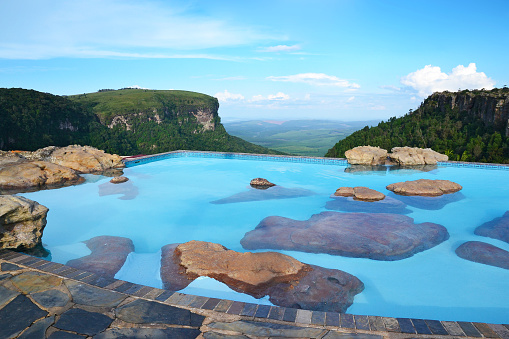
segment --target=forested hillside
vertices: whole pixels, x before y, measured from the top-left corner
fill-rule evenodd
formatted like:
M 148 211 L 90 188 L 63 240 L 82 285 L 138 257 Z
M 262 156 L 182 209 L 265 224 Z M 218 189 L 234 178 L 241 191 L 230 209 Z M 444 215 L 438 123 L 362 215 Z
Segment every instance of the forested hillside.
M 448 155 L 450 160 L 505 163 L 509 163 L 508 121 L 509 117 L 509 88 L 500 89 L 434 93 L 425 100 L 418 109 L 398 118 L 394 117 L 385 122 L 381 122 L 375 127 L 365 127 L 340 141 L 326 153 L 325 157 L 344 157 L 344 152 L 354 147 L 364 145 L 378 146 L 389 151 L 392 147 L 403 146 L 430 148 L 436 151 Z
M 68 97 L 63 97 L 31 90 L 19 89 L 0 89 L 0 150 L 33 150 L 50 145 L 61 146 L 72 144 L 87 144 L 109 152 L 123 155 L 142 154 L 152 154 L 180 149 L 256 153 L 278 153 L 260 146 L 255 145 L 228 134 L 220 122 L 217 99 L 203 94 L 183 91 L 162 91 L 133 89 L 109 90 Z

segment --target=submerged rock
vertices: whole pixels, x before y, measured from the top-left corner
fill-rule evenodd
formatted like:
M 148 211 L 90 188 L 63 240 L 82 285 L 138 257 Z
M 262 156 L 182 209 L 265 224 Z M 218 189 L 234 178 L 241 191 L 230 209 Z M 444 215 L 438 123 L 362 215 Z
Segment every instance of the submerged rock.
M 431 197 L 440 196 L 444 194 L 448 194 L 457 192 L 461 190 L 462 186 L 456 183 L 446 180 L 418 179 L 420 180 L 400 182 L 388 185 L 386 188 L 391 191 L 399 195 L 410 196 L 426 196 Z
M 473 232 L 477 235 L 488 237 L 504 241 L 504 242 L 509 243 L 509 210 L 501 217 L 499 217 L 487 222 L 476 228 L 477 229 Z
M 110 195 L 118 195 L 116 194 L 123 195 L 117 199 L 124 200 L 130 200 L 134 199 L 138 196 L 139 192 L 138 187 L 134 185 L 131 181 L 128 181 L 120 184 L 116 184 L 109 182 L 103 183 L 98 186 L 99 190 L 99 197 Z
M 255 189 L 251 189 L 247 191 L 235 194 L 229 197 L 213 201 L 210 202 L 213 204 L 223 204 L 244 202 L 257 201 L 269 200 L 276 199 L 283 199 L 303 197 L 310 196 L 315 194 L 314 192 L 306 189 L 298 188 L 286 188 L 279 186 L 275 186 L 263 190 Z
M 219 244 L 197 241 L 192 241 L 180 245 L 174 244 L 163 246 L 161 266 L 161 277 L 166 288 L 174 289 L 179 286 L 186 286 L 193 280 L 200 276 L 207 276 L 224 283 L 234 290 L 259 298 L 268 295 L 271 302 L 275 305 L 325 311 L 343 312 L 352 304 L 354 296 L 362 291 L 364 287 L 363 283 L 355 277 L 342 271 L 304 264 L 289 256 L 277 252 L 245 253 L 232 251 Z
M 0 168 L 0 193 L 15 192 L 26 192 L 43 189 L 56 188 L 82 183 L 85 179 L 79 176 L 77 172 L 69 168 L 43 161 L 34 161 L 32 162 L 25 161 L 21 162 L 11 163 Z
M 257 189 L 267 189 L 267 188 L 275 186 L 276 185 L 270 182 L 266 179 L 262 178 L 255 178 L 250 181 L 250 186 Z
M 405 203 L 392 197 L 387 196 L 382 200 L 371 202 L 356 200 L 353 197 L 331 196 L 332 200 L 328 201 L 325 206 L 326 209 L 331 210 L 350 212 L 382 213 L 408 214 L 412 212 Z
M 470 241 L 461 245 L 456 249 L 455 253 L 460 257 L 467 260 L 492 266 L 503 268 L 509 270 L 509 252 L 487 243 L 475 241 Z
M 114 277 L 124 264 L 129 254 L 134 251 L 134 245 L 131 239 L 122 237 L 112 236 L 98 236 L 83 242 L 92 252 L 90 255 L 68 261 L 66 265 L 87 271 L 93 272 L 103 276 Z
M 414 147 L 394 147 L 388 155 L 389 158 L 394 162 L 402 166 L 427 165 L 436 165 L 437 162 L 448 161 L 448 156 L 440 153 L 436 152 L 429 148 L 425 149 Z
M 48 208 L 34 201 L 20 196 L 0 195 L 0 248 L 15 249 L 29 249 L 34 248 L 38 245 L 41 245 L 41 238 L 47 222 L 46 220 Z
M 378 147 L 366 146 L 359 146 L 345 152 L 345 156 L 350 164 L 357 165 L 381 165 L 385 164 L 387 157 L 387 150 Z
M 277 216 L 265 217 L 253 231 L 247 232 L 241 242 L 242 246 L 247 249 L 271 249 L 300 251 L 314 253 L 324 253 L 352 257 L 370 258 L 377 260 L 398 260 L 410 257 L 414 254 L 431 248 L 448 239 L 449 235 L 445 227 L 432 223 L 414 224 L 414 219 L 402 215 L 382 213 L 349 213 L 324 212 L 313 215 L 309 220 L 301 221 Z

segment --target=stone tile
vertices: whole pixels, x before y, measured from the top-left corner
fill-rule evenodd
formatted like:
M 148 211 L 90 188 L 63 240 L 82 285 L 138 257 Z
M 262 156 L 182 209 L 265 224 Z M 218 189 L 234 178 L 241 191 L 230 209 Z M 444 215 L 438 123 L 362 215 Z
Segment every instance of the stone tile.
M 203 334 L 204 339 L 249 339 L 249 338 L 243 335 L 231 335 L 214 332 L 207 332 Z
M 167 290 L 165 291 L 155 298 L 155 300 L 163 302 L 172 296 L 175 292 Z M 178 300 L 175 301 L 175 302 L 176 303 Z
M 255 317 L 260 318 L 267 318 L 270 312 L 271 306 L 267 305 L 259 305 L 257 310 L 255 314 Z
M 307 324 L 311 324 L 312 315 L 312 311 L 308 310 L 299 309 L 298 308 L 295 322 L 298 323 Z
M 124 292 L 131 288 L 135 284 L 128 282 L 126 282 L 113 289 L 115 291 L 123 293 Z
M 383 336 L 374 334 L 351 333 L 338 332 L 330 330 L 326 335 L 321 338 L 324 339 L 383 339 Z
M 71 267 L 63 265 L 58 268 L 52 271 L 51 273 L 57 274 L 61 274 L 63 272 L 67 271 L 71 269 Z
M 179 328 L 158 329 L 146 328 L 113 328 L 105 331 L 101 333 L 94 337 L 94 339 L 106 339 L 129 338 L 161 338 L 182 339 L 195 338 L 201 333 L 199 329 Z
M 54 315 L 49 317 L 45 318 L 44 318 L 38 321 L 33 324 L 17 338 L 20 339 L 26 339 L 43 338 L 47 337 L 45 335 L 46 331 L 53 323 L 55 319 Z
M 242 302 L 234 301 L 227 311 L 226 312 L 226 313 L 236 315 L 240 315 L 241 312 L 244 307 L 245 304 Z
M 55 331 L 47 338 L 50 339 L 82 339 L 87 337 L 85 336 L 84 336 L 76 334 L 63 331 Z
M 2 321 L 2 326 L 0 326 L 0 338 L 10 338 L 17 335 L 24 330 L 35 321 L 48 315 L 48 312 L 41 309 L 30 300 L 30 299 L 23 295 L 19 295 L 11 301 L 0 310 L 0 318 Z
M 282 320 L 284 314 L 285 308 L 283 308 L 275 306 L 271 306 L 271 308 L 267 318 L 269 319 L 276 320 Z
M 37 259 L 32 262 L 25 264 L 25 265 L 30 267 L 33 268 L 37 268 L 44 264 L 48 263 L 48 261 L 40 259 Z
M 144 298 L 151 299 L 155 300 L 155 298 L 162 294 L 162 293 L 166 291 L 158 288 L 151 288 L 151 290 L 146 294 L 145 294 Z
M 126 297 L 125 295 L 112 291 L 99 288 L 92 286 L 79 282 L 70 280 L 66 280 L 65 284 L 72 296 L 74 302 L 81 305 L 93 306 L 102 307 L 115 307 L 119 305 Z
M 41 266 L 41 270 L 46 271 L 44 272 L 52 273 L 57 270 L 64 266 L 65 265 L 63 265 L 59 263 L 52 263 L 42 268 Z
M 20 294 L 19 292 L 12 290 L 0 285 L 0 309 L 12 300 L 18 295 Z
M 189 307 L 196 308 L 201 308 L 201 307 L 208 299 L 207 297 L 199 296 L 197 296 L 192 303 L 189 304 Z
M 295 322 L 297 314 L 297 309 L 293 308 L 286 308 L 283 317 L 283 321 L 291 322 Z
M 132 284 L 134 285 L 127 290 L 123 292 L 123 293 L 131 295 L 140 290 L 144 287 L 145 287 L 144 285 L 134 284 Z
M 504 325 L 508 330 L 509 328 L 509 324 L 504 324 Z
M 491 338 L 498 338 L 498 336 L 487 324 L 483 323 L 473 323 L 476 328 L 481 332 L 484 337 Z
M 214 322 L 208 325 L 211 328 L 221 330 L 228 330 L 242 333 L 248 336 L 265 337 L 274 337 L 297 338 L 317 338 L 324 334 L 326 330 L 316 328 L 292 326 L 292 325 L 268 323 L 264 322 L 246 321 L 235 321 L 230 323 Z
M 416 334 L 416 331 L 411 320 L 407 318 L 396 318 L 397 320 L 402 333 Z
M 196 298 L 198 296 L 192 295 L 188 295 L 186 294 L 175 304 L 183 306 L 187 306 L 193 302 Z
M 15 253 L 13 253 L 13 254 L 8 260 L 13 263 L 17 263 L 28 258 L 32 258 L 30 256 L 17 252 Z
M 368 316 L 370 326 L 370 330 L 375 331 L 386 331 L 384 323 L 381 317 L 377 316 Z
M 504 326 L 505 325 L 495 324 L 488 324 L 488 325 L 492 330 L 498 334 L 500 338 L 507 339 L 509 339 L 509 329 Z
M 185 326 L 191 326 L 192 321 L 191 316 L 192 315 L 197 323 L 201 324 L 205 320 L 203 316 L 193 314 L 188 310 L 175 307 L 153 301 L 149 301 L 141 299 L 138 299 L 130 303 L 117 308 L 116 311 L 117 318 L 126 322 L 140 324 L 148 324 L 152 323 L 157 324 L 180 325 Z
M 218 305 L 221 300 L 222 299 L 213 298 L 209 298 L 205 304 L 201 307 L 203 309 L 212 310 Z
M 233 303 L 233 301 L 227 300 L 221 300 L 218 304 L 214 309 L 214 311 L 221 312 L 227 312 L 227 311 L 231 306 Z
M 442 321 L 442 324 L 448 333 L 453 336 L 465 336 L 464 332 L 458 324 L 458 323 L 451 321 Z
M 96 279 L 88 282 L 90 284 L 98 287 L 105 288 L 110 285 L 111 285 L 119 280 L 116 279 L 107 277 L 100 276 L 98 275 Z
M 76 332 L 80 334 L 85 334 L 91 336 L 93 336 L 103 331 L 110 326 L 113 320 L 104 314 L 93 312 L 89 312 L 78 308 L 74 308 L 67 311 L 60 316 L 59 320 L 55 323 L 54 327 L 64 330 Z
M 0 270 L 4 272 L 12 271 L 16 271 L 22 269 L 19 266 L 11 263 L 5 262 L 4 262 L 0 264 Z
M 328 326 L 340 327 L 340 315 L 339 313 L 331 312 L 326 312 L 326 323 L 324 323 Z
M 177 305 L 178 303 L 186 294 L 184 294 L 177 292 L 173 292 L 173 294 L 171 294 L 169 298 L 168 298 L 163 302 L 166 304 L 173 305 Z M 161 294 L 159 297 L 160 297 L 163 295 Z M 169 291 L 170 293 L 173 291 Z
M 24 257 L 26 258 L 22 258 L 22 259 L 17 261 L 17 263 L 22 265 L 29 266 L 29 263 L 32 263 L 39 260 L 40 259 L 29 256 Z
M 76 277 L 77 277 L 85 273 L 84 271 L 78 270 L 76 269 L 74 272 L 67 275 L 66 274 L 66 278 L 73 279 L 77 280 L 76 279 Z
M 382 317 L 383 322 L 387 331 L 392 332 L 401 332 L 398 321 L 394 318 L 386 317 Z
M 12 277 L 12 274 L 7 273 L 4 273 L 0 274 L 0 281 L 4 280 L 9 279 Z
M 432 334 L 431 330 L 428 327 L 425 321 L 421 319 L 411 319 L 415 329 L 416 329 L 418 335 L 419 334 Z
M 425 321 L 427 324 L 432 333 L 436 335 L 448 335 L 448 333 L 443 326 L 440 321 L 434 320 L 425 320 Z
M 38 267 L 39 271 L 40 270 L 46 271 L 46 268 L 51 266 L 55 263 L 51 262 L 47 262 Z
M 246 303 L 243 309 L 240 314 L 241 316 L 245 316 L 254 317 L 255 314 L 257 309 L 258 304 Z
M 10 259 L 18 256 L 19 254 L 16 252 L 10 251 L 6 251 L 8 252 L 4 252 L 0 253 L 0 259 L 5 260 L 10 260 Z
M 100 277 L 96 274 L 91 272 L 85 272 L 88 274 L 80 276 L 75 279 L 78 280 L 82 282 L 90 284 L 90 283 L 96 279 L 97 279 Z
M 481 334 L 473 324 L 469 322 L 457 322 L 458 324 L 466 335 L 466 336 L 473 337 L 482 337 L 482 335 Z
M 34 293 L 39 292 L 50 289 L 60 286 L 62 282 L 62 278 L 54 276 L 30 271 L 32 272 L 25 272 L 12 278 L 11 282 L 24 293 Z
M 153 288 L 148 286 L 143 286 L 141 289 L 134 293 L 132 293 L 132 295 L 140 297 L 143 297 L 148 293 L 153 290 Z
M 66 305 L 70 300 L 69 296 L 65 293 L 59 290 L 51 289 L 46 291 L 35 293 L 31 295 L 37 304 L 45 308 L 62 307 Z
M 346 314 L 341 314 L 341 328 L 346 328 L 355 329 L 355 324 L 353 315 L 344 313 Z
M 356 315 L 354 316 L 355 320 L 355 325 L 357 329 L 365 330 L 369 331 L 370 329 L 368 316 L 360 315 Z
M 322 326 L 325 325 L 326 312 L 317 311 L 313 311 L 312 314 L 311 320 L 311 324 L 320 325 Z

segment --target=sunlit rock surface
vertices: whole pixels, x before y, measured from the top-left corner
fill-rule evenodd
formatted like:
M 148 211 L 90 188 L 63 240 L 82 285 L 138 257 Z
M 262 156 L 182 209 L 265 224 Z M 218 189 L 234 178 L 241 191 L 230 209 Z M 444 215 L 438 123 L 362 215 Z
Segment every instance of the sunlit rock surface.
M 275 186 L 275 184 L 271 182 L 266 179 L 262 178 L 255 178 L 250 181 L 250 186 L 257 189 L 267 189 L 267 188 Z
M 382 200 L 386 197 L 384 194 L 375 190 L 366 187 L 359 186 L 355 187 L 342 187 L 338 188 L 334 194 L 334 196 L 349 197 L 353 197 L 354 200 L 364 201 L 368 201 L 370 202 Z
M 357 165 L 376 165 L 385 164 L 387 157 L 387 150 L 378 147 L 366 146 L 359 146 L 345 152 L 345 156 L 350 164 Z
M 448 180 L 440 180 L 422 179 L 418 179 L 420 180 L 400 182 L 388 185 L 386 188 L 391 191 L 399 195 L 408 196 L 426 196 L 431 197 L 440 196 L 444 194 L 449 194 L 457 192 L 461 190 L 462 186 L 458 184 Z
M 388 155 L 391 161 L 403 166 L 424 165 L 436 165 L 437 162 L 448 161 L 448 156 L 437 152 L 429 148 L 425 149 L 414 147 L 408 147 L 394 147 Z

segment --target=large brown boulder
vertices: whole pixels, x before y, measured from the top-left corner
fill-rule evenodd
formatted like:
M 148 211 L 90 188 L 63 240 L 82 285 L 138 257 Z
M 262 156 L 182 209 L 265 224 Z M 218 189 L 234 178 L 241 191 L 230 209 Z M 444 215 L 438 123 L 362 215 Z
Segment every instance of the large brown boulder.
M 47 161 L 73 169 L 81 173 L 86 173 L 101 172 L 113 168 L 122 168 L 124 165 L 120 156 L 106 153 L 93 147 L 87 146 L 72 145 L 65 147 L 60 147 L 50 146 L 25 155 L 26 158 L 34 160 L 42 160 Z
M 8 192 L 13 191 L 18 192 L 31 191 L 41 189 L 54 188 L 82 183 L 85 179 L 79 176 L 77 172 L 69 168 L 55 164 L 43 161 L 33 161 L 31 162 L 25 161 L 7 164 L 0 168 L 0 191 Z
M 384 194 L 375 190 L 365 187 L 358 186 L 356 187 L 342 187 L 338 188 L 334 194 L 334 196 L 347 197 L 353 197 L 354 200 L 364 201 L 368 202 L 372 202 L 382 200 L 386 197 Z
M 437 162 L 448 161 L 448 156 L 440 153 L 436 152 L 429 148 L 425 149 L 414 147 L 394 147 L 388 155 L 390 160 L 402 166 L 425 165 L 436 165 Z
M 18 196 L 0 195 L 0 248 L 17 249 L 29 249 L 41 244 L 41 239 L 46 222 L 48 208 L 36 202 L 26 198 Z
M 420 180 L 400 182 L 389 185 L 385 188 L 399 195 L 408 196 L 427 196 L 429 197 L 440 196 L 444 194 L 449 194 L 457 192 L 461 190 L 462 186 L 458 184 L 448 180 L 440 180 L 422 179 L 418 179 Z
M 476 228 L 477 229 L 473 232 L 477 235 L 488 237 L 500 240 L 509 243 L 509 210 L 501 217 L 499 217 L 487 222 Z
M 257 249 L 269 249 L 288 250 L 315 253 L 324 253 L 352 257 L 358 257 L 389 261 L 407 258 L 414 254 L 431 248 L 448 239 L 449 235 L 446 228 L 438 224 L 428 223 L 415 224 L 413 219 L 404 215 L 381 213 L 349 213 L 324 212 L 314 215 L 308 220 L 302 221 L 276 216 L 271 216 L 263 219 L 253 231 L 247 232 L 241 242 L 243 247 L 250 250 Z
M 359 146 L 345 152 L 345 156 L 347 159 L 349 164 L 356 165 L 376 165 L 385 164 L 387 157 L 387 150 L 378 147 L 366 146 Z
M 93 272 L 106 277 L 114 277 L 117 272 L 121 269 L 130 253 L 134 251 L 134 245 L 131 239 L 122 237 L 112 236 L 97 236 L 84 242 L 91 251 L 90 255 L 68 261 L 66 265 L 87 271 Z
M 342 271 L 304 264 L 286 255 L 274 252 L 252 253 L 248 252 L 242 253 L 229 250 L 221 245 L 199 241 L 192 241 L 184 244 L 172 244 L 164 246 L 162 250 L 161 269 L 161 276 L 165 288 L 173 290 L 185 287 L 193 280 L 200 276 L 208 276 L 224 283 L 234 290 L 259 298 L 268 295 L 271 302 L 275 305 L 325 311 L 344 312 L 352 304 L 354 296 L 364 289 L 363 283 L 355 277 Z
M 458 256 L 464 259 L 475 262 L 507 269 L 509 270 L 509 252 L 497 247 L 487 243 L 475 241 L 469 241 L 459 246 L 455 251 Z

